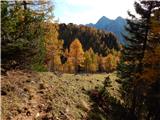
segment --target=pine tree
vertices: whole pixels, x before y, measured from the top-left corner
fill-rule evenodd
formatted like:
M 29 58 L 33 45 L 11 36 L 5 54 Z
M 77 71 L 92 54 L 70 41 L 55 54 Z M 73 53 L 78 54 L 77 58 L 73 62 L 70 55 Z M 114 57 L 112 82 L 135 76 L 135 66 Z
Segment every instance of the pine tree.
M 149 37 L 148 44 L 147 44 L 149 49 L 146 49 L 144 53 L 143 63 L 144 67 L 144 68 L 141 75 L 138 76 L 146 83 L 146 88 L 144 91 L 145 100 L 144 104 L 145 104 L 148 112 L 147 117 L 148 120 L 150 119 L 154 119 L 155 120 L 160 119 L 159 110 L 160 112 L 160 104 L 159 100 L 160 90 L 159 86 L 160 86 L 160 49 L 160 19 L 159 21 L 160 15 L 160 6 L 158 9 L 154 10 L 152 15 L 151 18 L 151 24 L 150 22 L 151 28 L 149 33 Z
M 144 62 L 143 59 L 145 58 L 145 54 L 146 50 L 150 50 L 149 46 L 148 46 L 150 38 L 151 22 L 151 17 L 153 13 L 153 11 L 159 7 L 160 7 L 160 2 L 155 0 L 155 1 L 148 0 L 148 1 L 143 0 L 139 2 L 141 3 L 135 2 L 135 9 L 137 13 L 142 17 L 138 18 L 137 18 L 129 12 L 129 16 L 133 18 L 129 20 L 127 20 L 128 25 L 126 28 L 129 34 L 129 36 L 125 36 L 126 40 L 127 40 L 127 44 L 124 49 L 122 58 L 121 63 L 119 69 L 120 76 L 123 81 L 122 84 L 122 95 L 124 99 L 124 103 L 127 108 L 129 109 L 129 113 L 127 117 L 127 119 L 143 119 L 147 116 L 149 116 L 146 114 L 151 113 L 145 108 L 146 102 L 145 104 L 146 98 L 145 93 L 144 91 L 149 88 L 148 87 L 145 82 L 140 76 L 145 68 Z M 153 119 L 155 114 L 154 113 L 147 119 Z

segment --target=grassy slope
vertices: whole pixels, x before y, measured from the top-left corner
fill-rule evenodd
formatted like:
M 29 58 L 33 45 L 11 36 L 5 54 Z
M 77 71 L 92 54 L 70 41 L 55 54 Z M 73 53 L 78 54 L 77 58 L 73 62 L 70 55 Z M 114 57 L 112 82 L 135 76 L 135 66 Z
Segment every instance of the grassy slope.
M 22 71 L 10 71 L 7 76 L 2 76 L 2 82 L 1 80 L 2 88 L 2 118 L 4 119 L 14 119 L 12 120 L 21 119 L 29 120 L 34 119 L 41 119 L 68 120 L 80 120 L 85 119 L 90 109 L 91 102 L 89 97 L 87 94 L 89 90 L 94 89 L 103 85 L 103 81 L 109 74 L 81 74 L 77 75 L 69 74 L 56 75 L 52 73 L 47 72 L 41 73 L 30 73 Z M 115 88 L 110 88 L 111 94 L 115 95 Z M 110 78 L 114 80 L 116 79 L 114 74 L 110 74 Z M 116 86 L 117 86 L 115 82 L 111 82 Z

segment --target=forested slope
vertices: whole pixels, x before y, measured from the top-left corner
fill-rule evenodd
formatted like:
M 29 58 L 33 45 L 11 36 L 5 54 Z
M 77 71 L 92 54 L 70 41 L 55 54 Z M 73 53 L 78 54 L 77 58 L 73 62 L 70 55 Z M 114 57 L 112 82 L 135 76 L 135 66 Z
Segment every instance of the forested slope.
M 65 24 L 59 24 L 59 39 L 65 40 L 64 41 L 64 48 L 69 48 L 69 46 L 74 39 L 78 38 L 80 41 L 85 51 L 89 49 L 90 48 L 92 48 L 94 51 L 95 52 L 99 54 L 106 55 L 110 52 L 111 49 L 119 50 L 119 44 L 118 40 L 114 34 L 110 32 L 106 32 L 102 30 L 98 30 L 95 28 L 93 28 L 81 25 L 76 25 L 71 23 L 67 25 Z

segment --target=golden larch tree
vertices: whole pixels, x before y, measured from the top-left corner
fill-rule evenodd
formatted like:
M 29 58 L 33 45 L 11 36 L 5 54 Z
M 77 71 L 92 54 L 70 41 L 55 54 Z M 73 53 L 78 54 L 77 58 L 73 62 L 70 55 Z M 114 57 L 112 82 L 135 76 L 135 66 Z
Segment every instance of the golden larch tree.
M 100 72 L 104 72 L 105 70 L 105 61 L 104 57 L 100 54 L 97 59 L 98 61 L 98 68 Z
M 87 73 L 91 71 L 89 69 L 92 62 L 90 55 L 88 51 L 86 51 L 84 55 L 85 60 L 84 61 L 85 72 Z
M 98 69 L 98 55 L 94 53 L 93 49 L 91 47 L 90 49 L 86 51 L 84 56 L 85 58 L 84 63 L 85 71 L 88 72 L 92 72 L 92 73 L 97 71 Z
M 69 51 L 69 55 L 67 61 L 68 62 L 74 67 L 74 72 L 78 73 L 76 72 L 78 72 L 78 68 L 80 65 L 81 67 L 84 61 L 84 52 L 81 44 L 79 40 L 77 39 L 75 39 L 70 45 Z
M 92 73 L 97 71 L 98 69 L 98 55 L 94 53 L 93 49 L 91 47 L 88 51 L 90 55 L 91 59 L 90 72 L 92 72 Z
M 48 71 L 54 71 L 59 69 L 61 64 L 61 60 L 60 57 L 62 53 L 63 45 L 63 41 L 58 39 L 58 34 L 57 29 L 58 31 L 58 26 L 55 24 L 50 23 L 46 23 L 45 25 L 46 29 L 45 36 L 46 54 L 46 58 L 48 69 Z

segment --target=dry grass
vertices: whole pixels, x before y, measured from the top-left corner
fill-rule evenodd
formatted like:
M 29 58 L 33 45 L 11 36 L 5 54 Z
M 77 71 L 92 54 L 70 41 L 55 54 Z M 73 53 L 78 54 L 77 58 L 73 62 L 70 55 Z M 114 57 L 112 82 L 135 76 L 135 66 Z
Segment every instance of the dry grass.
M 43 119 L 66 120 L 81 120 L 85 119 L 92 103 L 87 93 L 89 90 L 94 89 L 103 85 L 104 80 L 109 74 L 80 74 L 76 75 L 72 74 L 63 74 L 58 76 L 52 73 L 48 72 L 44 72 L 38 73 L 22 71 L 10 71 L 7 76 L 3 76 L 1 81 L 2 85 L 2 91 L 7 94 L 2 95 L 2 120 L 16 120 L 20 119 L 25 120 L 39 120 Z M 110 78 L 115 80 L 115 74 L 110 74 Z M 113 89 L 110 88 L 111 94 L 116 95 Z M 118 85 L 113 82 L 114 87 Z

